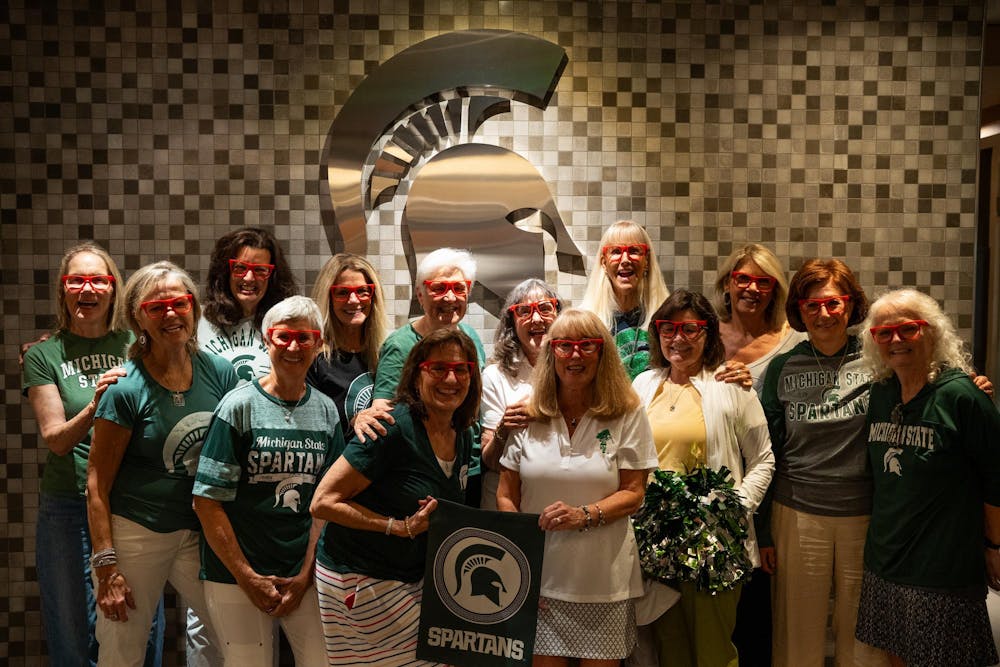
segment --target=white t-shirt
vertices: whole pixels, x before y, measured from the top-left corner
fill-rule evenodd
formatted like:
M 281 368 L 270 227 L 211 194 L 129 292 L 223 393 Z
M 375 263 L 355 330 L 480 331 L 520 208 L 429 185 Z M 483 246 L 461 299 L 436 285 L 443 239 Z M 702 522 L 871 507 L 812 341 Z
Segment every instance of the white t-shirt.
M 657 468 L 657 458 L 645 410 L 639 408 L 617 419 L 601 421 L 585 414 L 571 439 L 562 418 L 534 422 L 512 438 L 501 461 L 503 467 L 520 473 L 521 512 L 539 513 L 547 506 L 559 500 L 574 506 L 589 505 L 594 527 L 589 531 L 556 531 L 547 533 L 541 579 L 541 594 L 545 597 L 579 603 L 613 602 L 642 596 L 643 590 L 637 547 L 631 523 L 624 517 L 597 528 L 598 514 L 593 505 L 620 489 L 619 469 L 646 470 Z
M 530 396 L 532 389 L 530 382 L 532 367 L 524 358 L 519 363 L 517 376 L 512 378 L 502 371 L 498 364 L 492 364 L 484 369 L 482 376 L 481 415 L 483 428 L 496 430 L 508 406 L 526 399 Z M 482 478 L 481 509 L 496 510 L 496 495 L 500 474 L 482 467 Z
M 199 348 L 227 359 L 233 366 L 241 385 L 256 379 L 262 378 L 269 373 L 271 365 L 270 359 L 260 331 L 254 324 L 253 318 L 244 319 L 234 326 L 224 330 L 214 325 L 204 317 L 199 320 L 197 336 Z

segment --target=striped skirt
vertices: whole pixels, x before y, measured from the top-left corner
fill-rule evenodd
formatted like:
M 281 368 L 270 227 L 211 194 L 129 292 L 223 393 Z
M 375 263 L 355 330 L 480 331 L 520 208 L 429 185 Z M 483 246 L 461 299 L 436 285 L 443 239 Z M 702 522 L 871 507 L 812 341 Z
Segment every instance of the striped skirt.
M 372 578 L 365 575 L 337 573 L 324 567 L 317 561 L 315 578 L 328 660 L 329 665 L 376 665 L 387 667 L 418 666 L 430 667 L 439 664 L 416 659 L 415 654 L 417 643 L 422 587 L 422 582 L 410 583 Z

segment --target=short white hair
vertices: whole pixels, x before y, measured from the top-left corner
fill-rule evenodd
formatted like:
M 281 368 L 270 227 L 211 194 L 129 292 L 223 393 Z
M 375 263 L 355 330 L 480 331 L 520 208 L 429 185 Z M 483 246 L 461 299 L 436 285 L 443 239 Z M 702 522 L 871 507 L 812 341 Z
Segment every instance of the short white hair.
M 461 272 L 465 279 L 474 283 L 476 278 L 477 263 L 468 250 L 445 247 L 432 251 L 419 263 L 416 272 L 416 280 L 417 286 L 422 285 L 423 281 L 445 269 L 455 269 Z
M 261 330 L 264 338 L 267 339 L 267 330 L 276 324 L 298 319 L 303 319 L 309 322 L 310 328 L 322 331 L 322 318 L 319 308 L 311 298 L 299 295 L 288 297 L 271 307 L 264 316 Z

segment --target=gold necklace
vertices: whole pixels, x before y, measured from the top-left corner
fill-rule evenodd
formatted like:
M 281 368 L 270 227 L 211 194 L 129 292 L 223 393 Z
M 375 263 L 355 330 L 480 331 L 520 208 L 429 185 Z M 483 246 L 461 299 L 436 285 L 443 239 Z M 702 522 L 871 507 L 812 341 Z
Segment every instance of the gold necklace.
M 836 370 L 833 375 L 833 382 L 830 386 L 824 383 L 824 387 L 828 388 L 839 389 L 840 372 L 845 361 L 849 345 L 849 338 L 847 343 L 845 343 L 843 352 Z M 810 340 L 810 348 L 813 356 L 822 376 L 828 371 L 820 361 L 816 353 L 816 349 Z

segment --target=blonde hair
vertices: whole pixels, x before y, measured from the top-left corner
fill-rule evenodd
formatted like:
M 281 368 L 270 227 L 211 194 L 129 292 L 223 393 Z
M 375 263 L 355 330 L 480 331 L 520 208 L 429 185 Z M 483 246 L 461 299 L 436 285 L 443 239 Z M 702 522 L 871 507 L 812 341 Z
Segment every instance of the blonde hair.
M 127 322 L 137 339 L 127 348 L 127 357 L 131 359 L 145 356 L 149 350 L 152 341 L 145 337 L 137 318 L 141 303 L 162 283 L 171 278 L 179 280 L 186 291 L 193 296 L 193 333 L 185 345 L 192 358 L 197 353 L 198 345 L 195 334 L 201 314 L 201 308 L 197 287 L 188 273 L 170 261 L 160 261 L 142 267 L 135 272 L 126 284 L 124 297 Z
M 752 243 L 735 250 L 720 266 L 715 284 L 715 298 L 713 304 L 720 320 L 725 323 L 731 321 L 732 311 L 728 288 L 732 272 L 745 263 L 753 261 L 768 275 L 775 279 L 776 284 L 772 292 L 771 300 L 765 312 L 765 320 L 770 330 L 780 330 L 786 320 L 785 307 L 789 290 L 789 285 L 784 268 L 775 254 L 769 249 L 759 244 Z
M 616 222 L 607 229 L 602 236 L 596 259 L 591 268 L 586 290 L 581 307 L 594 313 L 608 327 L 612 327 L 614 311 L 618 308 L 612 285 L 603 266 L 603 249 L 606 245 L 640 243 L 646 244 L 649 248 L 647 256 L 645 274 L 639 277 L 638 289 L 639 301 L 643 316 L 640 328 L 646 328 L 653 310 L 669 296 L 650 237 L 644 228 L 629 219 Z
M 926 321 L 928 325 L 922 329 L 922 336 L 930 338 L 931 358 L 927 375 L 928 384 L 935 382 L 942 371 L 952 367 L 967 373 L 973 373 L 969 355 L 965 350 L 963 341 L 959 338 L 951 321 L 932 297 L 914 289 L 908 288 L 888 291 L 871 304 L 861 331 L 863 359 L 872 372 L 874 381 L 880 381 L 893 376 L 893 371 L 883 361 L 878 347 L 868 329 L 879 325 L 889 310 L 898 315 Z
M 555 370 L 555 357 L 551 350 L 550 339 L 560 339 L 600 338 L 604 341 L 594 382 L 593 401 L 588 410 L 595 417 L 605 419 L 617 418 L 639 407 L 640 401 L 628 378 L 608 329 L 592 312 L 577 308 L 572 308 L 563 311 L 552 324 L 542 346 L 531 376 L 532 393 L 528 405 L 529 413 L 540 418 L 554 418 L 560 415 L 558 400 L 559 380 Z
M 65 299 L 66 291 L 62 281 L 62 276 L 67 274 L 68 266 L 71 260 L 77 255 L 83 253 L 89 253 L 98 257 L 105 263 L 108 272 L 113 278 L 111 303 L 108 311 L 106 323 L 110 331 L 124 331 L 127 325 L 124 316 L 124 288 L 122 276 L 115 262 L 104 248 L 94 242 L 87 241 L 74 246 L 67 250 L 61 260 L 59 270 L 59 280 L 56 287 L 57 312 L 56 317 L 56 329 L 61 332 L 70 330 L 70 322 Z
M 388 331 L 384 293 L 378 274 L 368 260 L 358 255 L 350 253 L 337 253 L 321 269 L 313 289 L 313 299 L 318 306 L 322 317 L 322 327 L 327 344 L 323 352 L 328 358 L 332 353 L 341 349 L 343 334 L 343 326 L 332 311 L 330 290 L 344 270 L 354 270 L 364 275 L 367 282 L 375 286 L 370 312 L 363 325 L 362 339 L 366 345 L 363 354 L 368 369 L 372 371 L 377 367 L 379 351 Z

